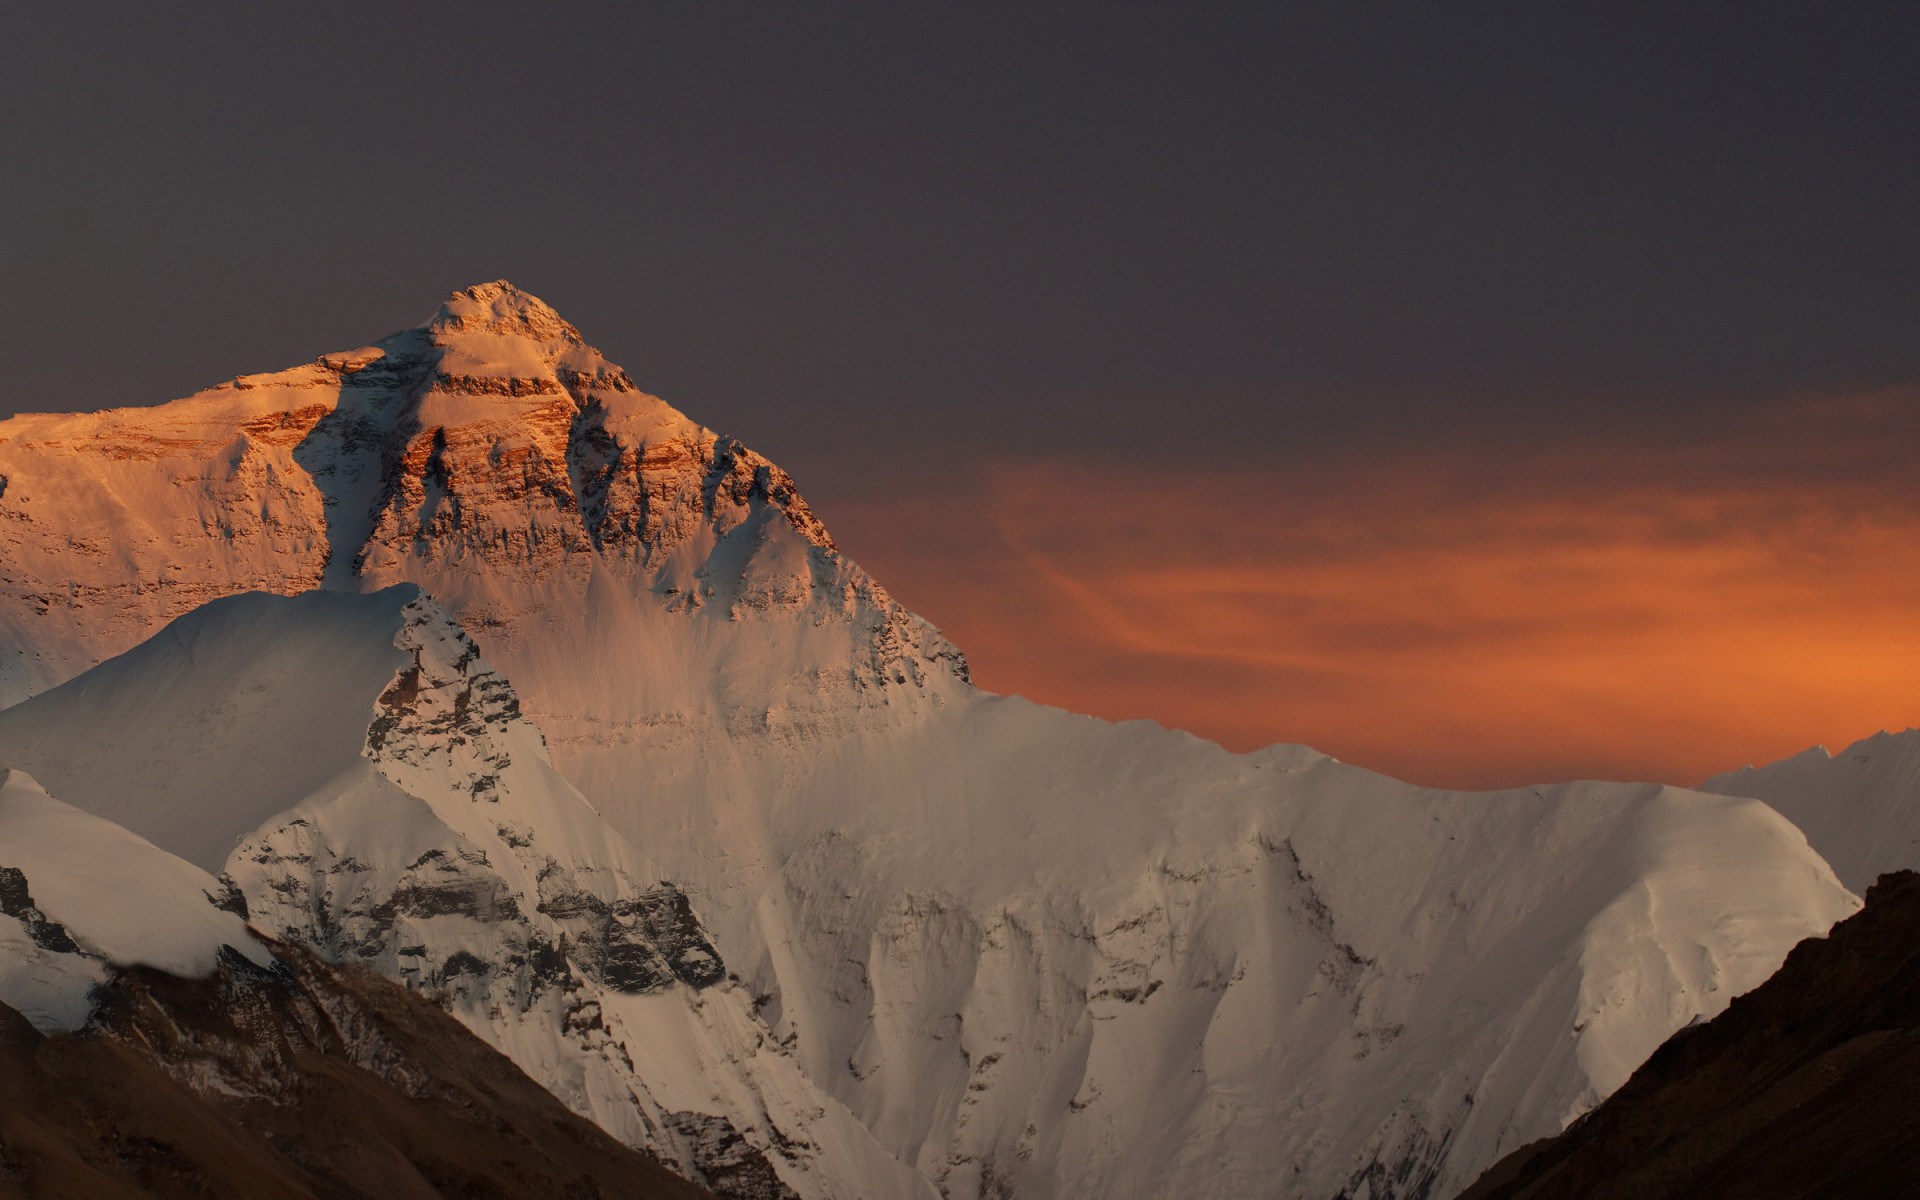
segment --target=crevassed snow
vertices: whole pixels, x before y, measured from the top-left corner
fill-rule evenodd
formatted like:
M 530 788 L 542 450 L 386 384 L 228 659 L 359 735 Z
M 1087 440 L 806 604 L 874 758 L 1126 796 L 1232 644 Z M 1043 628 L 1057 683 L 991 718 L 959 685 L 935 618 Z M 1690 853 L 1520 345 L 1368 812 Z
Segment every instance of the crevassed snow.
M 216 969 L 222 947 L 229 947 L 262 966 L 272 958 L 239 917 L 215 906 L 213 899 L 223 889 L 212 876 L 117 825 L 56 800 L 25 772 L 12 768 L 0 776 L 0 866 L 21 872 L 35 909 L 62 929 L 77 951 L 64 953 L 32 942 L 19 918 L 0 914 L 0 997 L 43 1028 L 77 1029 L 89 1012 L 88 991 L 106 976 L 106 966 L 147 966 L 185 977 L 203 977 Z

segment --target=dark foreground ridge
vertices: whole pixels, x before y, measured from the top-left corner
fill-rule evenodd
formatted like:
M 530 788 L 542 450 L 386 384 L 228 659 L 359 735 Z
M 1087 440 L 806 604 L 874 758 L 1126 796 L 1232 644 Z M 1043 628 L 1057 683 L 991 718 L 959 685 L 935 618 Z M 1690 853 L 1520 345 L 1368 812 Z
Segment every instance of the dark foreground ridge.
M 1559 1136 L 1526 1146 L 1495 1166 L 1460 1200 L 1612 1200 L 1713 1200 L 1764 1196 L 1772 1200 L 1913 1196 L 1920 1153 L 1920 932 L 1920 875 L 1905 870 L 1885 875 L 1868 891 L 1866 908 L 1821 938 L 1797 945 L 1778 973 L 1711 1022 L 1683 1030 L 1668 1040 L 1613 1097 Z
M 149 970 L 127 970 L 107 986 L 95 1020 L 78 1035 L 41 1035 L 15 1010 L 0 1003 L 0 1196 L 81 1198 L 242 1196 L 252 1198 L 556 1197 L 685 1200 L 711 1196 L 576 1116 L 441 1010 L 362 969 L 331 969 L 300 950 L 279 947 L 284 969 L 267 972 L 235 956 L 207 981 L 186 981 Z

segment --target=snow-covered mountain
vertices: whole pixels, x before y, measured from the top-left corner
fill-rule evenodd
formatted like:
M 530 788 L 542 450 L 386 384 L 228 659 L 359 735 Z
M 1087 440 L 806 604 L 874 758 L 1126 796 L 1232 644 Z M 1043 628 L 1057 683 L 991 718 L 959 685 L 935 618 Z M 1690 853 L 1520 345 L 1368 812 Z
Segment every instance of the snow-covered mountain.
M 249 928 L 243 892 L 120 826 L 55 799 L 24 771 L 0 772 L 0 1091 L 0 1193 L 25 1196 L 232 1195 L 250 1196 L 500 1194 L 500 1186 L 640 1197 L 706 1196 L 562 1109 L 556 1099 L 421 1001 L 372 976 L 338 972 Z
M 528 1072 L 620 1136 L 696 1161 L 706 1140 L 750 1147 L 802 1194 L 998 1196 L 1439 1196 L 1596 1103 L 1669 1033 L 1767 977 L 1793 944 L 1858 907 L 1796 829 L 1763 804 L 1651 786 L 1585 783 L 1481 795 L 1420 790 L 1291 746 L 1243 756 L 1148 723 L 1111 725 L 971 688 L 961 655 L 844 557 L 779 468 L 645 395 L 535 298 L 500 282 L 457 292 L 424 327 L 284 373 L 251 377 L 157 408 L 0 421 L 0 679 L 27 702 L 0 713 L 0 762 L 26 766 L 63 796 L 231 878 L 262 925 L 434 991 Z M 292 601 L 216 596 L 321 589 Z M 541 987 L 563 948 L 567 983 Z
M 93 990 L 119 967 L 149 967 L 187 978 L 207 977 L 229 956 L 267 967 L 273 957 L 234 912 L 227 890 L 207 874 L 121 827 L 56 800 L 25 772 L 13 768 L 0 775 L 0 1002 L 19 1012 L 42 1032 L 78 1030 L 94 1012 Z
M 701 623 L 620 620 L 622 606 L 691 618 L 807 610 L 811 629 L 776 672 L 803 692 L 819 688 L 810 670 L 831 662 L 837 687 L 877 687 L 921 681 L 929 671 L 965 677 L 961 656 L 839 554 L 780 468 L 639 391 L 544 303 L 501 282 L 454 293 L 427 325 L 292 370 L 250 376 L 161 407 L 12 417 L 0 424 L 0 509 L 5 521 L 0 630 L 12 652 L 0 665 L 6 702 L 34 693 L 140 641 L 167 621 L 210 599 L 250 589 L 283 592 L 419 581 L 500 647 L 541 639 L 541 627 L 578 631 L 605 615 L 627 632 L 661 626 L 649 644 L 615 636 L 568 650 L 565 663 L 638 694 L 607 725 L 694 690 L 721 687 L 705 677 L 745 650 L 753 693 L 724 699 L 764 704 L 764 640 L 690 635 Z
M 0 975 L 0 1196 L 126 1200 L 231 1196 L 276 1200 L 470 1196 L 581 1196 L 684 1200 L 713 1196 L 584 1120 L 424 998 L 362 969 L 336 969 L 285 943 L 266 948 L 228 911 L 209 922 L 205 899 L 182 889 L 195 869 L 100 820 L 60 805 L 15 771 L 0 789 L 0 823 L 12 838 L 0 852 L 31 864 L 50 916 L 20 899 L 24 869 L 8 867 Z
M 460 628 L 410 584 L 370 593 L 245 594 L 208 603 L 126 654 L 0 715 L 0 760 L 28 765 L 96 816 L 74 815 L 176 864 L 264 932 L 432 993 L 466 1025 L 611 1134 L 681 1167 L 687 1175 L 747 1195 L 930 1194 L 841 1107 L 820 1094 L 757 1017 L 753 997 L 735 985 L 687 900 L 551 768 L 540 733 L 519 714 L 517 697 Z
M 1852 744 L 1836 755 L 1818 746 L 1778 762 L 1757 768 L 1750 766 L 1713 777 L 1700 786 L 1703 791 L 1761 799 L 1797 824 L 1849 888 L 1862 894 L 1883 873 L 1920 867 L 1920 728 L 1897 733 L 1882 731 Z

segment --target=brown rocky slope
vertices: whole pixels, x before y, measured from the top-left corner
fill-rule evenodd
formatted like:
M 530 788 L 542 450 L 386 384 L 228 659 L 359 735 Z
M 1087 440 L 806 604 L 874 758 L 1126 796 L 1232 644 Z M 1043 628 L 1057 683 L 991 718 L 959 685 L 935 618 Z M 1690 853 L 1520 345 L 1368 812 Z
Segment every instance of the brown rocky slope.
M 435 1006 L 362 969 L 332 969 L 300 951 L 281 947 L 281 970 L 264 970 L 235 957 L 208 980 L 190 981 L 147 970 L 124 971 L 102 992 L 102 1008 L 79 1035 L 41 1035 L 14 1009 L 0 1005 L 0 1196 L 101 1199 L 135 1196 L 281 1198 L 546 1197 L 681 1200 L 710 1195 L 580 1119 Z

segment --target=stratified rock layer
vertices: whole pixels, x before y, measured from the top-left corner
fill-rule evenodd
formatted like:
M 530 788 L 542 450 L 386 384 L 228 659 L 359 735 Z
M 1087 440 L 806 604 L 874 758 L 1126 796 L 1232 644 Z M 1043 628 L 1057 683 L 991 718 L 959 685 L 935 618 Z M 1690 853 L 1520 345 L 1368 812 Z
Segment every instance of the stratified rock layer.
M 13 417 L 0 426 L 0 624 L 9 651 L 0 663 L 0 702 L 21 699 L 123 650 L 207 600 L 232 593 L 421 582 L 437 593 L 451 579 L 545 580 L 577 598 L 598 570 L 681 614 L 717 606 L 728 619 L 770 610 L 807 610 L 810 620 L 847 626 L 838 689 L 922 680 L 929 670 L 965 676 L 964 659 L 841 556 L 784 471 L 734 440 L 714 434 L 636 387 L 542 302 L 502 282 L 456 292 L 425 326 L 287 371 L 247 376 L 161 408 Z M 482 628 L 515 630 L 539 615 L 523 589 L 508 587 L 461 617 Z

